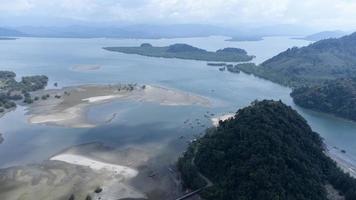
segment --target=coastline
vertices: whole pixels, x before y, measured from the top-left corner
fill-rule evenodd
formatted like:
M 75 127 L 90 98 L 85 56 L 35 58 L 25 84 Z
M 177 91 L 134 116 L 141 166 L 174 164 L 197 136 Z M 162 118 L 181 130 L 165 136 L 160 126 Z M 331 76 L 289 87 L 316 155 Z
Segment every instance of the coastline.
M 340 167 L 344 172 L 349 174 L 353 177 L 356 178 L 356 160 L 347 154 L 347 152 L 345 152 L 343 153 L 340 149 L 336 147 L 332 147 L 328 145 L 327 146 L 325 152 L 326 155 L 328 156 L 337 163 L 338 167 Z
M 347 152 L 342 152 L 344 151 L 336 147 L 333 147 L 329 145 L 325 144 L 326 145 L 325 154 L 329 157 L 336 162 L 336 163 L 345 173 L 349 173 L 352 177 L 356 178 L 356 159 L 349 156 Z M 219 121 L 224 121 L 234 117 L 236 115 L 232 113 L 229 113 L 221 115 L 211 118 L 212 123 L 214 127 L 218 127 L 219 123 Z

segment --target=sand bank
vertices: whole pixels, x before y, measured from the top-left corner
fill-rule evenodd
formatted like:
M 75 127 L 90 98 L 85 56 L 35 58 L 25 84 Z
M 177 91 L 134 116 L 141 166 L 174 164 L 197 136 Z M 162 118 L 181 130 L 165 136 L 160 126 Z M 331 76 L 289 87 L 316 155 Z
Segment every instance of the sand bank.
M 91 158 L 79 155 L 72 154 L 66 153 L 68 154 L 59 154 L 49 159 L 52 160 L 56 160 L 61 161 L 72 164 L 89 167 L 90 168 L 94 170 L 105 170 L 115 174 L 118 174 L 126 178 L 132 178 L 136 176 L 137 176 L 138 172 L 137 170 L 127 167 L 119 165 L 107 163 L 92 159 Z
M 13 200 L 23 199 L 30 200 L 36 200 L 40 199 L 47 200 L 54 200 L 69 199 L 70 195 L 74 195 L 75 199 L 84 199 L 88 196 L 90 196 L 94 199 L 98 199 L 115 200 L 128 198 L 137 199 L 145 199 L 145 195 L 135 189 L 128 184 L 127 179 L 119 175 L 114 175 L 106 170 L 100 170 L 99 172 L 88 167 L 84 167 L 80 165 L 75 165 L 64 162 L 54 160 L 50 160 L 38 165 L 33 165 L 3 169 L 0 175 L 0 199 Z M 102 188 L 102 192 L 96 194 L 95 191 L 98 187 Z
M 118 96 L 110 95 L 105 95 L 107 96 L 102 96 L 92 97 L 84 99 L 82 100 L 84 101 L 88 101 L 90 103 L 99 102 L 109 100 L 114 98 Z
M 84 71 L 82 72 L 89 71 L 93 71 L 101 69 L 101 66 L 99 65 L 76 65 L 71 68 L 74 71 Z
M 62 89 L 41 91 L 33 95 L 43 96 L 45 94 L 49 94 L 51 97 L 46 100 L 39 100 L 32 104 L 28 110 L 29 118 L 29 122 L 35 124 L 49 124 L 68 127 L 83 128 L 88 128 L 97 126 L 98 124 L 90 123 L 86 116 L 86 112 L 91 106 L 118 100 L 145 102 L 157 103 L 166 106 L 186 106 L 191 105 L 206 106 L 210 106 L 210 102 L 207 98 L 185 92 L 158 86 L 145 85 L 145 86 L 132 85 L 88 85 L 64 88 Z M 116 113 L 119 111 L 112 111 Z

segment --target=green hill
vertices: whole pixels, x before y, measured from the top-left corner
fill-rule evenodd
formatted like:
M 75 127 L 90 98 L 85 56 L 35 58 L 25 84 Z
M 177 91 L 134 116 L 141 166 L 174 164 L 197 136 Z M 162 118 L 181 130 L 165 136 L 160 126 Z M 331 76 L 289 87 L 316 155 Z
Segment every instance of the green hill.
M 310 86 L 298 88 L 293 90 L 291 94 L 295 103 L 303 107 L 315 110 L 334 114 L 338 116 L 350 119 L 356 121 L 356 78 L 340 78 L 342 79 L 331 80 L 319 85 Z
M 181 172 L 185 187 L 196 189 L 203 186 L 204 182 L 198 172 L 212 181 L 213 185 L 202 192 L 203 199 L 212 200 L 306 200 L 327 200 L 326 184 L 330 184 L 349 200 L 356 200 L 356 180 L 343 173 L 330 158 L 325 155 L 322 140 L 318 134 L 313 132 L 305 120 L 295 111 L 281 102 L 264 100 L 260 102 L 255 102 L 249 106 L 238 111 L 234 118 L 220 123 L 219 127 L 209 130 L 203 137 L 192 143 L 178 162 L 178 168 Z
M 330 113 L 349 119 L 356 120 L 355 107 L 355 92 L 354 79 L 356 72 L 356 33 L 337 39 L 327 39 L 316 42 L 306 47 L 289 49 L 270 59 L 258 66 L 250 63 L 237 65 L 236 67 L 245 72 L 253 74 L 280 84 L 294 88 L 291 95 L 296 103 L 301 106 L 319 111 Z
M 129 54 L 134 54 L 153 57 L 173 58 L 186 59 L 196 60 L 226 62 L 236 62 L 249 61 L 253 59 L 253 56 L 247 55 L 247 52 L 245 50 L 237 48 L 227 48 L 219 50 L 215 52 L 208 51 L 195 47 L 185 44 L 174 44 L 169 46 L 163 47 L 155 47 L 147 43 L 145 43 L 138 47 L 105 47 L 104 49 L 111 51 L 124 53 Z

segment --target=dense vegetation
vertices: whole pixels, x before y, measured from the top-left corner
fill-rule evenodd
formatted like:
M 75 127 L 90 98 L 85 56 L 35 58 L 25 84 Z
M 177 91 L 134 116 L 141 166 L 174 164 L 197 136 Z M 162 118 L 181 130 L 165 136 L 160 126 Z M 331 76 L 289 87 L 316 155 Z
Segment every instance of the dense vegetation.
M 32 97 L 29 93 L 37 90 L 44 89 L 48 81 L 48 77 L 44 76 L 30 76 L 22 77 L 21 81 L 19 82 L 15 80 L 16 74 L 10 71 L 0 71 L 0 113 L 17 105 L 14 101 L 24 99 L 23 102 L 26 103 L 32 103 L 33 101 Z
M 349 77 L 356 73 L 356 33 L 337 39 L 327 39 L 316 42 L 306 47 L 298 48 L 295 47 L 287 50 L 272 58 L 266 61 L 259 66 L 252 66 L 246 67 L 242 66 L 241 70 L 251 73 L 284 85 L 295 87 L 317 84 L 323 81 L 332 79 Z
M 330 183 L 345 196 L 346 200 L 356 200 L 356 180 L 341 171 L 332 160 L 323 153 L 324 147 L 321 139 L 317 133 L 313 132 L 305 120 L 295 111 L 281 102 L 264 100 L 260 102 L 255 102 L 250 106 L 239 110 L 234 118 L 220 123 L 219 127 L 208 131 L 204 136 L 191 144 L 185 154 L 178 160 L 178 167 L 181 172 L 185 186 L 194 189 L 203 186 L 197 173 L 198 171 L 211 180 L 215 184 L 203 192 L 203 198 L 209 200 L 229 200 L 233 199 L 252 200 L 327 200 L 325 185 Z
M 268 79 L 281 84 L 293 87 L 293 91 L 291 95 L 297 104 L 304 107 L 333 114 L 350 119 L 356 120 L 355 107 L 355 85 L 356 63 L 356 33 L 337 39 L 328 39 L 317 42 L 306 47 L 289 49 L 266 61 L 259 66 L 250 63 L 237 65 L 239 69 L 247 73 L 253 74 L 263 78 Z
M 231 62 L 250 61 L 254 56 L 249 56 L 245 50 L 236 48 L 228 48 L 217 50 L 216 52 L 212 52 L 208 51 L 185 44 L 174 44 L 169 46 L 163 47 L 154 47 L 147 43 L 145 43 L 138 47 L 105 47 L 104 49 L 111 51 L 120 52 L 130 54 L 136 54 L 145 56 L 158 57 L 171 58 L 188 59 L 197 60 L 212 61 Z
M 354 120 L 356 120 L 356 78 L 342 78 L 340 79 L 327 81 L 324 83 L 319 85 L 309 86 L 298 88 L 293 90 L 291 94 L 295 103 L 306 108 L 308 108 L 328 113 L 332 113 L 338 116 Z

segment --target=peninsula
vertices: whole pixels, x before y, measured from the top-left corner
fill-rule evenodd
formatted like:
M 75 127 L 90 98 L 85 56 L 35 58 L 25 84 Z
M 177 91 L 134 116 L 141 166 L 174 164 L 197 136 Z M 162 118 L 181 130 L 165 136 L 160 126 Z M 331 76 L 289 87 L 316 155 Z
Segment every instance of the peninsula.
M 258 66 L 252 63 L 247 63 L 237 64 L 236 67 L 242 71 L 251 74 L 261 77 L 286 86 L 292 87 L 293 91 L 291 95 L 295 103 L 303 107 L 332 114 L 356 121 L 356 117 L 353 113 L 356 104 L 355 99 L 355 80 L 354 75 L 356 72 L 356 33 L 336 39 L 327 39 L 316 42 L 308 46 L 299 48 L 294 47 L 283 52 L 264 62 Z
M 298 47 L 291 48 L 267 60 L 258 66 L 248 65 L 241 65 L 239 66 L 241 70 L 284 85 L 294 87 L 298 87 L 308 85 L 318 84 L 326 80 L 333 80 L 339 78 L 346 78 L 351 76 L 356 73 L 356 59 L 355 55 L 356 51 L 356 33 L 336 39 L 327 39 L 316 42 L 305 47 L 297 48 Z
M 351 200 L 356 199 L 356 180 L 341 170 L 333 160 L 323 152 L 327 151 L 320 136 L 312 130 L 305 120 L 294 110 L 280 101 L 264 100 L 262 101 L 255 101 L 248 107 L 238 110 L 235 116 L 219 122 L 218 127 L 207 130 L 204 136 L 195 140 L 190 144 L 188 149 L 178 161 L 178 166 L 184 182 L 184 187 L 193 189 L 204 188 L 201 194 L 202 198 L 208 200 L 242 199 L 249 200 L 270 200 L 281 199 L 290 200 L 294 199 L 305 200 L 327 200 L 331 193 L 340 195 L 340 199 Z M 212 182 L 208 188 L 206 179 Z

